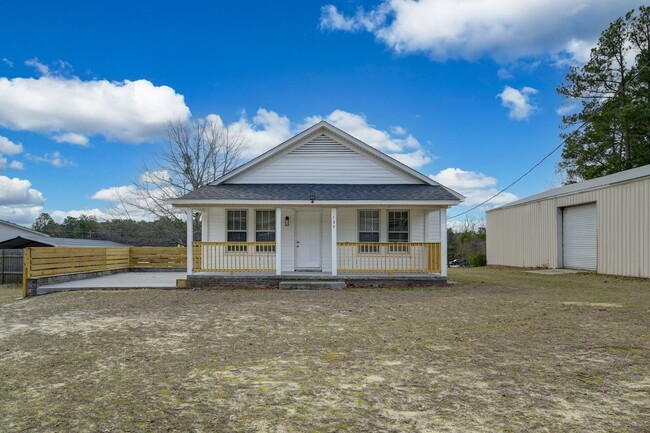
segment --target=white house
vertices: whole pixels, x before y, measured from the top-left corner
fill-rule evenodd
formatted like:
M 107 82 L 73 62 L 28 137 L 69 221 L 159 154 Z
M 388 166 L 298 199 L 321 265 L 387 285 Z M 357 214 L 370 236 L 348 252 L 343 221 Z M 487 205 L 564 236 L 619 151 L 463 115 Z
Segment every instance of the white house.
M 173 206 L 187 210 L 188 244 L 192 241 L 192 214 L 199 211 L 202 216 L 201 240 L 188 249 L 188 284 L 197 283 L 201 278 L 257 276 L 301 277 L 346 279 L 353 278 L 395 279 L 413 277 L 430 280 L 446 280 L 446 217 L 448 208 L 461 202 L 464 197 L 390 157 L 326 122 L 322 121 L 213 182 L 171 202 Z
M 549 190 L 491 210 L 487 212 L 487 264 L 525 267 L 567 268 L 595 271 L 599 273 L 650 278 L 650 164 L 606 176 Z

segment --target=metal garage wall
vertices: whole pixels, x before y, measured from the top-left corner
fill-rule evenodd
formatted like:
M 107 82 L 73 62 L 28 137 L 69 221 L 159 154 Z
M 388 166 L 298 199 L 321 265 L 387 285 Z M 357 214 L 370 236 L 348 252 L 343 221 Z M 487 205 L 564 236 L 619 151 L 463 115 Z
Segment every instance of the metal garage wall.
M 555 197 L 502 209 L 495 209 L 487 213 L 487 264 L 526 267 L 544 267 L 555 268 L 562 265 L 560 236 L 561 230 L 561 216 L 559 208 L 593 202 L 597 202 L 598 252 L 598 262 L 597 269 L 600 273 L 643 277 L 650 278 L 650 177 L 618 184 L 591 191 L 581 192 L 561 197 Z

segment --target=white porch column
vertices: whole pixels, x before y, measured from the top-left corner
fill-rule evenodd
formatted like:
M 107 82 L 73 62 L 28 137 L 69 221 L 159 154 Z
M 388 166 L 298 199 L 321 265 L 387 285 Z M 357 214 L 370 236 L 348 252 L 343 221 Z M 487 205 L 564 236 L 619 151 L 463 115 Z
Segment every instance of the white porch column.
M 208 208 L 201 210 L 201 241 L 203 242 L 207 242 L 208 240 Z
M 281 275 L 282 271 L 282 247 L 281 242 L 282 238 L 282 234 L 281 230 L 283 221 L 282 222 L 281 208 L 276 208 L 275 213 L 275 221 L 276 225 L 275 230 L 276 230 L 275 237 L 275 242 L 276 244 L 275 249 L 276 271 L 276 275 Z
M 441 275 L 446 277 L 448 272 L 447 242 L 447 208 L 440 208 L 440 226 L 441 260 Z
M 337 238 L 337 208 L 331 208 L 331 271 L 333 276 L 337 276 L 338 261 Z
M 193 212 L 192 208 L 188 208 L 190 209 L 186 209 L 187 236 L 187 274 L 190 275 L 193 273 L 193 247 L 192 249 L 193 241 Z

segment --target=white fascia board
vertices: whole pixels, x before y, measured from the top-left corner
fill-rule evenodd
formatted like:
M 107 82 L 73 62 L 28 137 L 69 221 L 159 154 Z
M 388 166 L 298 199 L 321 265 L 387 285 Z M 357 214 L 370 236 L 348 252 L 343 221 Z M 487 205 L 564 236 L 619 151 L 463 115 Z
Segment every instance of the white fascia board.
M 178 199 L 171 202 L 173 206 L 178 208 L 193 207 L 227 206 L 232 205 L 265 206 L 273 205 L 290 206 L 303 206 L 320 207 L 343 206 L 419 206 L 427 207 L 434 206 L 452 206 L 460 204 L 458 200 L 418 201 L 410 201 L 354 200 L 345 200 L 341 201 L 329 200 L 317 200 L 313 203 L 309 200 L 298 200 L 294 201 L 280 200 L 225 200 L 221 201 L 217 200 L 188 200 Z

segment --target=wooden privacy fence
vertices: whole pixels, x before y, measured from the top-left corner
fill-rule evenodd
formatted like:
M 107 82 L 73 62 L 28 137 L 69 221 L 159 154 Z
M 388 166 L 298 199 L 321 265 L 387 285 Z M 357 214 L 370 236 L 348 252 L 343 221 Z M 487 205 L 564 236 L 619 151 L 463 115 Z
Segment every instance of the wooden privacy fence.
M 133 269 L 160 268 L 186 268 L 187 264 L 187 259 L 186 248 L 182 247 L 131 247 L 130 252 L 129 267 Z
M 98 272 L 125 269 L 144 269 L 163 268 L 172 269 L 180 268 L 185 269 L 187 262 L 186 247 L 127 247 L 93 248 L 37 247 L 23 249 L 24 255 L 22 272 L 24 296 L 27 296 L 27 281 L 33 279 L 89 272 Z
M 20 283 L 22 281 L 23 257 L 23 250 L 21 249 L 13 250 L 15 249 L 0 249 L 0 284 Z
M 395 274 L 404 273 L 408 274 L 419 273 L 441 273 L 441 244 L 424 242 L 338 242 L 337 246 L 338 250 L 338 272 L 343 273 L 378 273 Z

